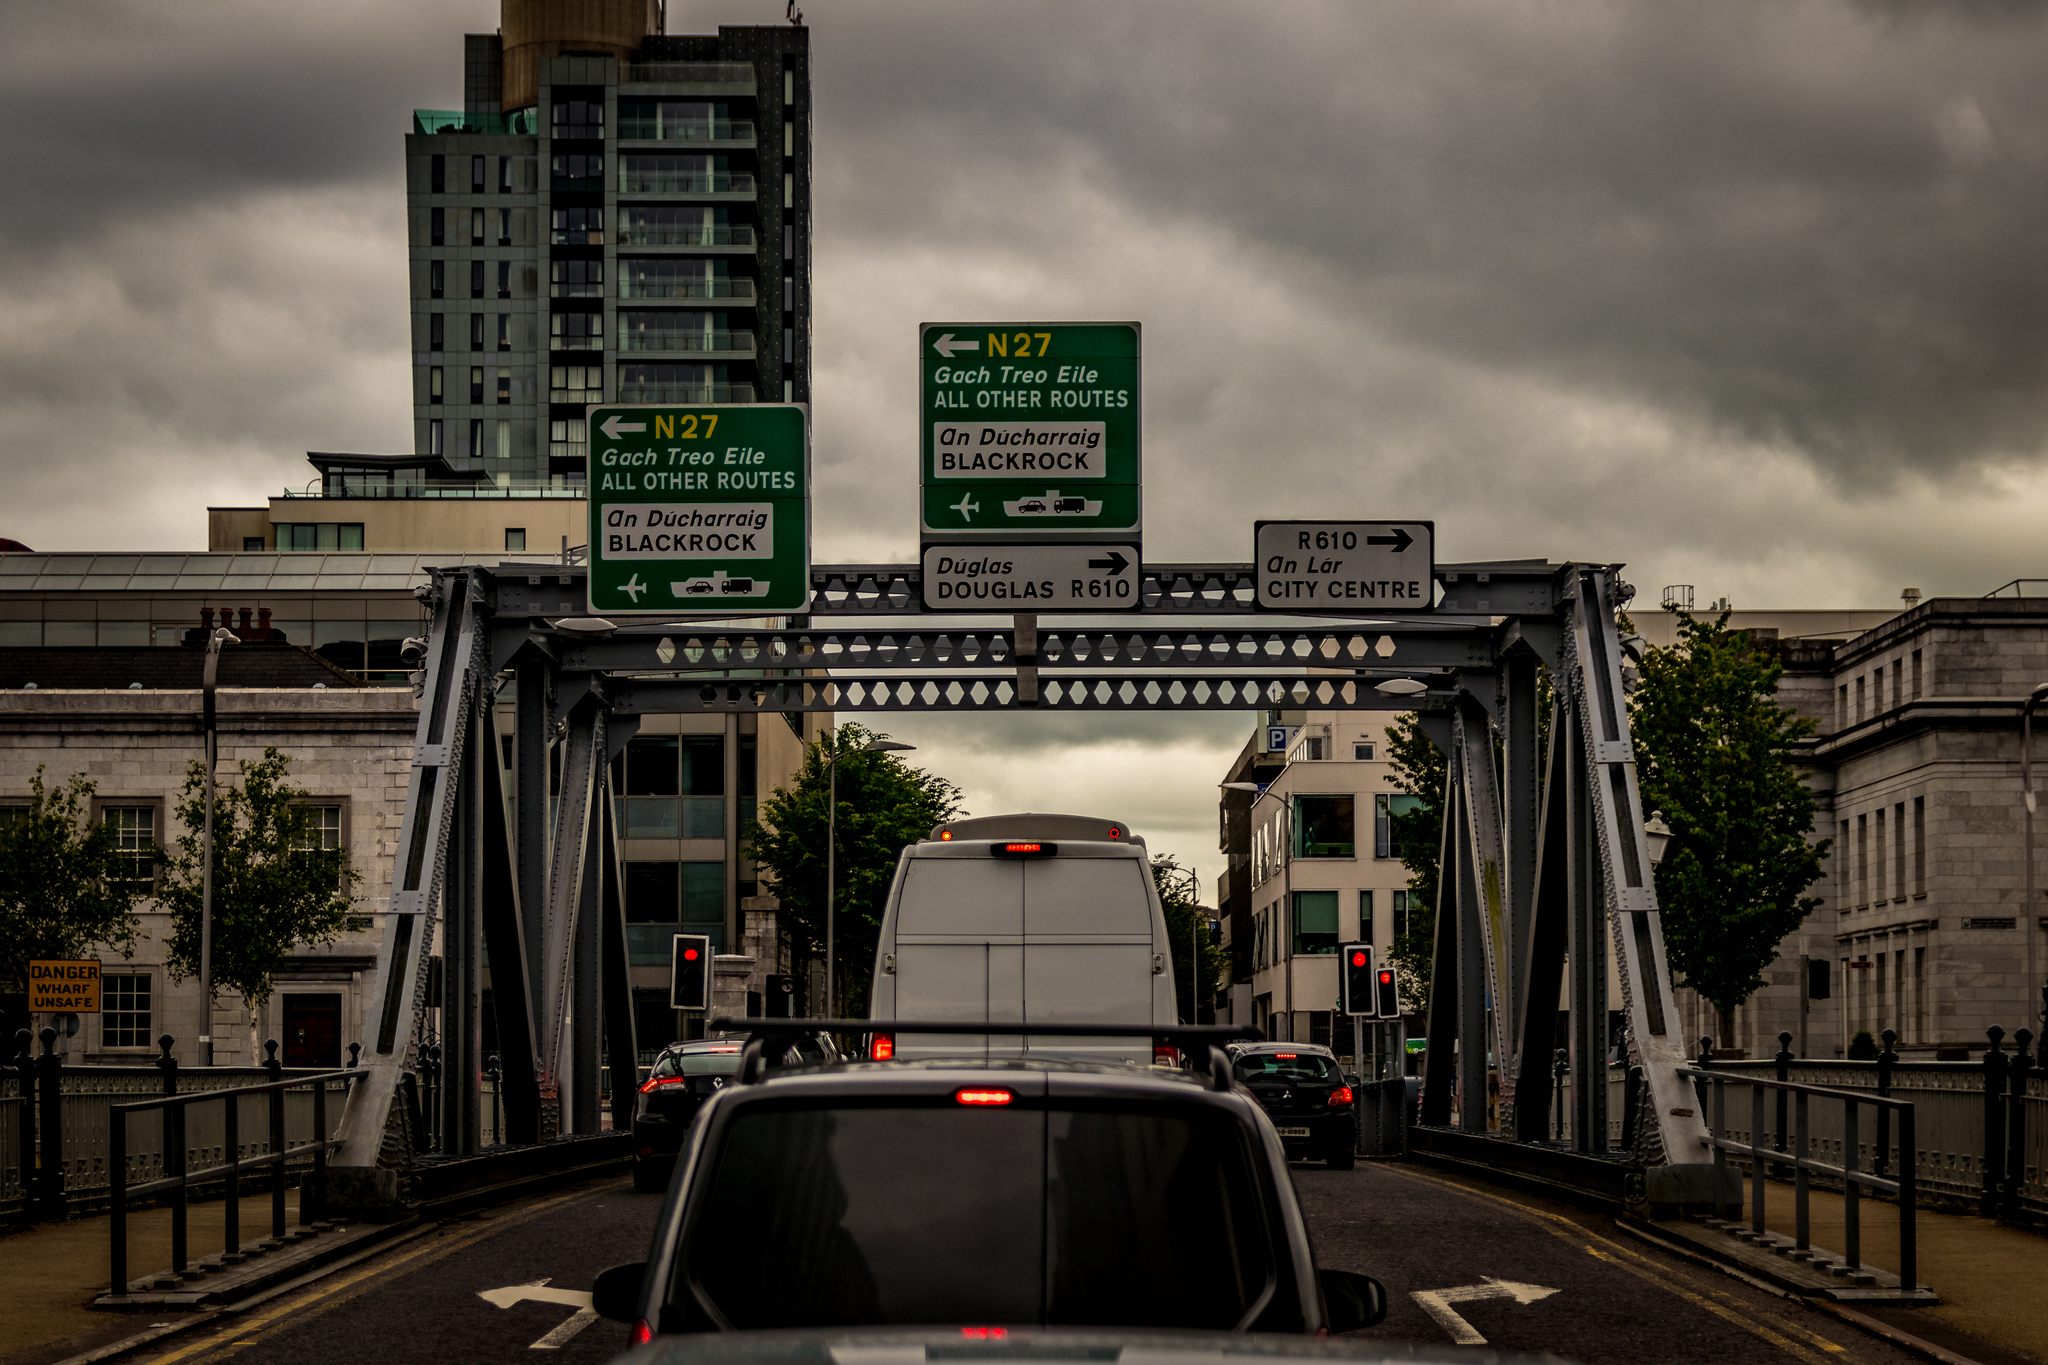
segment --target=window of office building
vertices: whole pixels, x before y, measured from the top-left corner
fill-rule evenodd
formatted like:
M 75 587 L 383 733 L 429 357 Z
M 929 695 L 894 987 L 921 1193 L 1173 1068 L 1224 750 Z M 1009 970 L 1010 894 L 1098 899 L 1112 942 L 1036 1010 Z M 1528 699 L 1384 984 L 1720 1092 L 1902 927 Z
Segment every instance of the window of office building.
M 1873 837 L 1874 859 L 1872 866 L 1873 903 L 1882 903 L 1888 898 L 1886 849 L 1887 843 L 1887 811 L 1881 805 L 1875 813 L 1873 821 Z
M 603 295 L 604 265 L 603 260 L 555 260 L 550 263 L 550 297 L 599 297 Z
M 1353 747 L 1353 761 L 1376 761 L 1376 742 L 1354 742 Z
M 1922 650 L 1913 650 L 1911 656 L 1911 697 L 1918 700 L 1923 694 L 1923 677 Z
M 141 973 L 107 973 L 102 980 L 101 1045 L 106 1049 L 154 1048 L 151 976 Z
M 243 548 L 245 552 L 252 551 L 262 551 L 268 547 L 264 536 L 243 536 Z
M 550 379 L 550 401 L 561 403 L 593 403 L 602 401 L 603 369 L 601 365 L 583 366 L 551 366 L 549 371 Z
M 676 922 L 679 908 L 680 865 L 672 861 L 625 863 L 622 883 L 626 918 L 629 923 L 655 923 L 672 924 Z
M 474 246 L 482 246 L 485 241 L 485 210 L 481 208 L 475 208 L 471 210 L 470 224 L 470 244 Z
M 503 193 L 509 193 L 512 189 L 512 174 L 513 158 L 501 155 L 498 159 L 498 192 Z
M 445 315 L 437 312 L 429 315 L 429 351 L 438 352 L 445 350 Z
M 444 374 L 443 367 L 433 366 L 429 370 L 428 400 L 430 404 L 438 404 L 444 401 Z
M 436 456 L 444 455 L 444 426 L 443 419 L 430 419 L 429 426 L 429 453 Z
M 481 351 L 484 347 L 485 315 L 481 313 L 473 313 L 469 315 L 470 321 L 470 350 L 475 351 Z
M 430 244 L 436 246 L 445 245 L 446 235 L 446 212 L 444 208 L 437 207 L 430 210 Z
M 497 243 L 501 246 L 508 246 L 512 244 L 512 210 L 508 208 L 496 209 L 497 233 Z
M 1924 797 L 1915 797 L 1912 802 L 1912 818 L 1913 864 L 1912 887 L 1914 896 L 1924 896 L 1927 890 L 1926 869 L 1926 810 Z
M 1339 892 L 1334 891 L 1303 891 L 1293 893 L 1292 919 L 1293 923 L 1293 954 L 1297 956 L 1335 954 L 1339 945 L 1338 920 Z
M 1406 814 L 1421 807 L 1424 801 L 1420 797 L 1402 794 L 1376 794 L 1374 798 L 1374 857 L 1387 858 L 1397 856 L 1393 828 L 1394 817 Z
M 512 263 L 508 260 L 497 262 L 497 296 L 501 299 L 508 299 L 512 296 L 511 279 Z
M 486 280 L 486 263 L 481 260 L 473 260 L 470 264 L 470 289 L 472 298 L 485 298 Z
M 446 188 L 446 157 L 438 154 L 430 158 L 430 191 L 434 193 L 444 193 Z
M 631 246 L 752 246 L 756 241 L 752 225 L 732 223 L 730 208 L 719 205 L 636 206 L 621 208 L 620 244 Z M 703 169 L 699 163 L 722 162 L 724 158 L 647 158 L 625 157 L 621 178 L 629 192 L 706 192 L 712 189 L 751 190 L 752 176 L 728 174 L 721 169 Z
M 484 370 L 480 367 L 472 367 L 470 371 L 469 388 L 469 402 L 473 404 L 481 404 L 484 400 Z
M 603 245 L 604 209 L 600 206 L 570 206 L 551 209 L 551 243 L 558 245 Z
M 486 158 L 482 155 L 472 155 L 471 160 L 471 191 L 475 193 L 482 193 L 486 186 Z
M 1409 892 L 1404 889 L 1396 889 L 1391 894 L 1391 939 L 1397 941 L 1409 933 Z
M 644 402 L 752 402 L 755 390 L 752 384 L 730 382 L 730 366 L 724 364 L 648 363 L 620 363 L 618 370 L 619 402 Z
M 752 333 L 733 331 L 725 312 L 665 309 L 644 311 L 622 311 L 619 315 L 619 349 L 624 351 L 689 352 L 752 351 Z
M 103 809 L 103 820 L 113 835 L 115 852 L 123 870 L 121 881 L 130 888 L 145 891 L 153 888 L 156 874 L 156 808 L 152 805 L 109 805 Z
M 497 379 L 497 402 L 501 405 L 509 405 L 512 401 L 512 374 L 506 370 L 500 370 Z
M 497 350 L 504 351 L 511 349 L 510 329 L 511 315 L 499 312 L 496 316 L 496 334 Z
M 604 156 L 599 153 L 554 154 L 551 159 L 550 172 L 555 189 L 579 190 L 603 188 L 600 183 L 604 174 Z M 594 182 L 587 184 L 572 183 L 577 181 Z
M 605 108 L 603 101 L 571 100 L 554 101 L 551 110 L 551 137 L 558 139 L 600 139 L 604 137 Z
M 729 263 L 723 259 L 701 258 L 672 258 L 668 259 L 628 259 L 620 262 L 619 297 L 658 299 L 749 299 L 753 297 L 753 281 L 744 278 L 736 280 L 731 277 Z
M 603 349 L 603 315 L 599 313 L 556 313 L 551 315 L 550 324 L 551 349 L 558 350 Z
M 277 547 L 281 551 L 359 551 L 364 548 L 362 523 L 276 523 Z M 438 420 L 431 426 L 438 428 Z
M 527 533 L 525 528 L 506 528 L 504 548 L 509 552 L 516 551 L 525 551 L 527 547 Z
M 429 262 L 429 290 L 431 298 L 442 298 L 445 292 L 445 262 L 438 260 Z
M 1374 906 L 1374 891 L 1362 889 L 1359 893 L 1359 941 L 1369 944 L 1375 943 Z

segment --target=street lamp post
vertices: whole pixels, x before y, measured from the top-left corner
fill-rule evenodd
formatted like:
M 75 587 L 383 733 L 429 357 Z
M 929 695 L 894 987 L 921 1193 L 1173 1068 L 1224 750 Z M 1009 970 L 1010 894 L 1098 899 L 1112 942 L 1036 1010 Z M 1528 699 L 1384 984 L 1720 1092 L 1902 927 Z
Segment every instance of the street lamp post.
M 2044 700 L 2048 700 L 2048 682 L 2035 687 L 2022 708 L 2021 772 L 2023 789 L 2024 825 L 2025 903 L 2019 921 L 2027 946 L 2027 981 L 2029 990 L 2040 989 L 2043 1005 L 2048 1005 L 2048 984 L 2042 983 L 2037 967 L 2038 911 L 2036 903 L 2034 823 L 2036 799 L 2031 776 L 2031 718 L 2036 707 Z M 2027 1005 L 2027 1012 L 2034 1013 L 2034 1006 Z
M 217 758 L 216 686 L 220 648 L 225 644 L 241 642 L 224 626 L 215 628 L 207 641 L 202 683 L 203 702 L 204 796 L 201 922 L 199 937 L 199 959 L 202 1019 L 199 1037 L 203 1065 L 214 1065 L 214 1047 L 212 1035 L 213 991 L 211 937 L 213 882 L 215 803 L 215 770 Z
M 827 876 L 825 907 L 826 946 L 824 994 L 824 1018 L 836 1018 L 835 999 L 835 890 L 836 868 L 836 766 L 840 751 L 836 732 L 832 739 L 832 753 L 828 763 L 828 809 Z M 871 740 L 859 752 L 897 752 L 914 750 L 914 745 L 877 738 Z

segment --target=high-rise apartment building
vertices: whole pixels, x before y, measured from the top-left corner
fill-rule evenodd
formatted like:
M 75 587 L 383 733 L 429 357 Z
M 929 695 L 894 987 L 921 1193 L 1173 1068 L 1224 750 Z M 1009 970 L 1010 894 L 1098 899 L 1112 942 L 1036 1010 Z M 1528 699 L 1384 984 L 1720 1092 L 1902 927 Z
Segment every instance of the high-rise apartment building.
M 721 28 L 716 35 L 667 35 L 660 0 L 504 0 L 500 33 L 467 36 L 463 110 L 416 110 L 407 144 L 416 466 L 408 471 L 370 460 L 357 472 L 324 465 L 324 474 L 367 485 L 444 469 L 451 478 L 507 488 L 575 489 L 585 481 L 584 409 L 587 403 L 805 401 L 809 399 L 810 123 L 808 30 L 800 25 Z

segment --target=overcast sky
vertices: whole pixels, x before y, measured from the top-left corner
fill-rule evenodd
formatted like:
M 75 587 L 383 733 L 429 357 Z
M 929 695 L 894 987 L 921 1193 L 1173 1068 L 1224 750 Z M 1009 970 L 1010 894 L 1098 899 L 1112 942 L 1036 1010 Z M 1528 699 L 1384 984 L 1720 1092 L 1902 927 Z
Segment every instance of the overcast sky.
M 1294 3 L 811 0 L 816 89 L 817 559 L 908 560 L 915 550 L 915 325 L 924 318 L 1108 318 L 1143 322 L 1148 559 L 1246 560 L 1254 518 L 1343 514 L 1434 518 L 1440 558 L 1622 559 L 1647 596 L 1676 581 L 1749 607 L 1887 606 L 1906 585 L 1959 596 L 2046 574 L 2048 363 L 2048 7 L 2037 3 L 1352 0 Z M 249 504 L 310 477 L 305 450 L 404 450 L 410 439 L 401 145 L 411 107 L 460 107 L 462 33 L 497 26 L 492 0 L 69 0 L 0 6 L 0 473 L 0 532 L 42 549 L 203 548 L 207 504 Z M 1020 805 L 1100 807 L 1215 870 L 1212 784 L 1249 717 L 895 722 L 986 811 Z M 671 3 L 671 32 L 781 19 L 780 3 Z

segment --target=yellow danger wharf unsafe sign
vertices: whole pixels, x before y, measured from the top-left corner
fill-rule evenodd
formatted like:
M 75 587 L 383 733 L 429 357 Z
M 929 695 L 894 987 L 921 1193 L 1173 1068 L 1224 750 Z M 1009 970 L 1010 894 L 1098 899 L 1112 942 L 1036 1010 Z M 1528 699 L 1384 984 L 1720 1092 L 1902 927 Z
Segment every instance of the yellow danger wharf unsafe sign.
M 29 1008 L 31 1012 L 56 1012 L 99 1013 L 100 1007 L 102 963 L 97 960 L 32 960 L 29 965 Z

